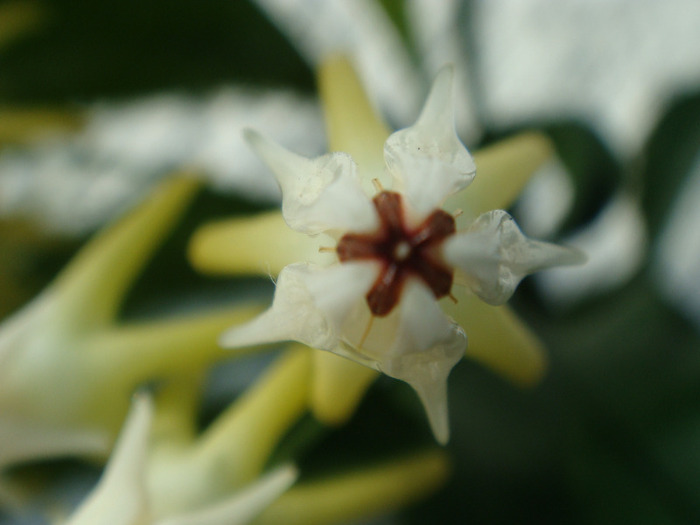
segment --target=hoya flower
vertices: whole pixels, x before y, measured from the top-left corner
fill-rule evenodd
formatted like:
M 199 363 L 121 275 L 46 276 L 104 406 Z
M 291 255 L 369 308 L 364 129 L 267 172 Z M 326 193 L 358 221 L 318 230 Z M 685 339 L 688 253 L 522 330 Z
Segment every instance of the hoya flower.
M 197 410 L 201 380 L 186 374 L 168 383 L 157 394 L 155 416 L 151 434 L 146 483 L 151 517 L 158 525 L 192 523 L 228 525 L 234 521 L 181 521 L 183 516 L 203 516 L 222 506 L 237 493 L 244 494 L 264 480 L 271 457 L 280 443 L 308 412 L 313 350 L 299 344 L 292 344 L 228 407 L 203 431 L 198 430 Z M 255 523 L 335 524 L 374 517 L 407 505 L 431 494 L 445 483 L 449 472 L 448 456 L 438 449 L 428 449 L 368 466 L 357 466 L 352 472 L 339 472 L 332 468 L 329 473 L 296 483 L 264 510 Z
M 581 263 L 582 255 L 575 250 L 526 238 L 505 210 L 488 211 L 459 226 L 448 199 L 458 196 L 475 179 L 476 163 L 455 133 L 452 109 L 452 70 L 446 67 L 437 77 L 421 113 L 414 126 L 392 133 L 383 144 L 376 144 L 377 126 L 366 131 L 374 141 L 350 154 L 338 152 L 311 159 L 301 157 L 249 130 L 246 135 L 250 144 L 275 175 L 282 189 L 282 215 L 289 228 L 310 237 L 296 248 L 303 260 L 284 266 L 278 277 L 272 306 L 258 318 L 225 332 L 220 342 L 228 348 L 292 339 L 350 359 L 410 384 L 421 398 L 437 440 L 444 443 L 449 438 L 446 386 L 449 373 L 465 352 L 468 337 L 458 323 L 443 311 L 441 302 L 460 302 L 466 291 L 490 305 L 501 305 L 509 299 L 521 279 L 534 271 L 559 265 Z
M 153 518 L 147 485 L 147 474 L 149 450 L 149 438 L 153 416 L 153 408 L 150 398 L 140 395 L 135 400 L 110 460 L 98 485 L 68 521 L 68 525 L 92 525 L 96 523 L 108 525 L 241 525 L 250 522 L 256 515 L 293 484 L 297 477 L 296 469 L 291 466 L 283 466 L 260 478 L 242 490 L 213 505 L 173 517 L 161 519 Z
M 311 350 L 295 344 L 276 359 L 250 387 L 201 432 L 197 430 L 197 409 L 203 378 L 202 374 L 184 374 L 168 381 L 156 393 L 154 403 L 147 395 L 137 395 L 115 448 L 98 485 L 69 520 L 69 525 L 100 523 L 107 525 L 225 525 L 247 523 L 262 511 L 254 523 L 307 523 L 328 524 L 372 517 L 400 507 L 432 492 L 444 483 L 449 470 L 446 455 L 439 450 L 423 451 L 346 473 L 336 472 L 308 482 L 296 483 L 297 470 L 288 464 L 265 471 L 278 443 L 307 411 L 311 366 Z
M 248 320 L 257 309 L 242 306 L 234 310 L 125 323 L 116 320 L 120 301 L 159 242 L 171 229 L 197 190 L 198 184 L 194 179 L 182 177 L 168 180 L 137 208 L 93 239 L 46 290 L 24 308 L 0 324 L 0 477 L 6 467 L 23 462 L 62 456 L 106 456 L 127 411 L 132 393 L 141 383 L 166 377 L 184 371 L 199 370 L 216 360 L 227 356 L 217 347 L 216 337 L 231 321 L 231 314 Z

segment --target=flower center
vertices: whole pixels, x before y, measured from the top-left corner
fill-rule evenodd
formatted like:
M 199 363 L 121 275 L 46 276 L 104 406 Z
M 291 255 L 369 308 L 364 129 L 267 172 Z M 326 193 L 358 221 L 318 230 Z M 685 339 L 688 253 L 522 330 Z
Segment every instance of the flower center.
M 405 241 L 400 241 L 395 247 L 393 256 L 395 260 L 399 261 L 403 261 L 408 258 L 411 253 L 411 247 L 409 243 Z
M 359 260 L 377 260 L 382 264 L 378 277 L 366 296 L 369 307 L 374 316 L 386 316 L 399 302 L 404 283 L 408 277 L 418 277 L 430 288 L 437 299 L 449 294 L 453 279 L 453 269 L 446 265 L 440 256 L 438 248 L 445 239 L 456 231 L 454 218 L 443 210 L 437 209 L 416 228 L 410 228 L 406 223 L 404 218 L 402 196 L 395 192 L 383 191 L 374 197 L 373 203 L 380 219 L 380 225 L 376 232 L 365 234 L 348 233 L 341 238 L 336 249 L 340 262 Z

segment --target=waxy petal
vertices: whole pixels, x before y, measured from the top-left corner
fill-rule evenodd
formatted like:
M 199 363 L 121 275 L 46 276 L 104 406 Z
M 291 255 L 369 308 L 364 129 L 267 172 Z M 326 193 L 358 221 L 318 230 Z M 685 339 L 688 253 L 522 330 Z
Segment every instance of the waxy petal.
M 294 340 L 322 350 L 333 350 L 338 344 L 341 330 L 351 311 L 363 298 L 376 278 L 378 270 L 375 264 L 368 262 L 340 264 L 329 268 L 322 268 L 302 263 L 290 265 L 283 269 L 278 278 L 272 307 L 249 323 L 232 328 L 221 337 L 220 342 L 224 347 L 235 347 L 289 340 Z
M 293 339 L 346 358 L 410 383 L 420 397 L 437 440 L 444 444 L 448 440 L 447 377 L 464 353 L 467 339 L 463 329 L 440 309 L 435 299 L 448 295 L 450 287 L 435 286 L 416 278 L 423 266 L 412 261 L 411 274 L 395 281 L 390 271 L 411 254 L 393 233 L 393 224 L 407 222 L 406 232 L 420 231 L 422 223 L 444 205 L 454 212 L 453 204 L 472 203 L 455 194 L 471 183 L 476 173 L 475 162 L 456 134 L 453 117 L 452 72 L 448 67 L 439 74 L 417 123 L 388 137 L 384 146 L 385 173 L 378 173 L 374 144 L 384 128 L 371 118 L 366 122 L 369 104 L 361 104 L 361 122 L 370 123 L 368 136 L 352 127 L 357 120 L 342 94 L 345 84 L 337 81 L 349 76 L 350 93 L 360 92 L 348 62 L 331 60 L 322 77 L 332 149 L 343 144 L 362 160 L 363 183 L 374 182 L 374 191 L 406 197 L 400 221 L 385 221 L 379 208 L 368 223 L 359 219 L 367 199 L 351 197 L 347 210 L 346 188 L 359 188 L 354 162 L 346 156 L 335 154 L 309 161 L 251 135 L 249 139 L 277 175 L 284 195 L 282 212 L 289 226 L 303 233 L 316 234 L 324 232 L 338 240 L 336 255 L 342 263 L 324 272 L 308 263 L 288 266 L 281 273 L 272 307 L 255 321 L 226 333 L 221 342 L 232 347 Z M 508 299 L 524 275 L 550 266 L 582 262 L 579 252 L 526 239 L 508 215 L 500 210 L 482 215 L 467 232 L 455 235 L 452 215 L 441 211 L 453 227 L 433 247 L 438 262 L 453 266 L 462 280 L 485 301 L 498 305 Z M 312 407 L 322 420 L 343 421 L 375 374 L 355 372 L 361 369 L 319 353 Z M 515 170 L 514 184 L 519 188 L 551 152 L 551 144 L 539 134 L 514 138 L 505 149 L 491 149 L 483 159 L 496 176 L 479 193 L 490 202 L 510 202 L 517 192 L 513 190 L 500 197 L 496 180 Z M 511 367 L 502 353 L 491 362 L 481 349 L 475 353 L 484 361 L 526 382 L 536 380 L 544 366 L 535 342 L 526 348 L 519 363 Z M 504 308 L 494 316 L 487 315 L 486 339 L 503 328 L 518 334 L 506 343 L 532 343 Z M 375 295 L 395 297 L 386 308 L 378 308 Z M 540 148 L 532 162 L 522 162 L 532 144 Z M 379 281 L 396 285 L 388 291 L 373 289 Z M 364 270 L 342 268 L 360 264 L 367 265 Z M 388 187 L 386 173 L 391 176 L 391 191 L 381 191 Z M 451 270 L 445 274 L 453 283 Z
M 157 521 L 155 525 L 244 525 L 250 522 L 290 487 L 296 480 L 298 476 L 298 470 L 290 464 L 279 468 L 266 475 L 239 492 L 225 500 L 202 510 L 187 514 Z
M 363 191 L 357 173 L 357 166 L 350 156 L 344 153 L 332 153 L 313 159 L 306 158 L 291 152 L 251 130 L 246 130 L 245 136 L 250 145 L 273 172 L 282 189 L 282 211 L 285 221 L 294 230 L 311 235 L 329 231 L 370 231 L 376 229 L 378 222 L 372 203 Z
M 184 375 L 169 381 L 158 392 L 156 415 L 151 436 L 147 476 L 150 509 L 153 519 L 160 525 L 160 520 L 183 519 L 182 523 L 198 523 L 195 519 L 224 514 L 233 503 L 231 499 L 235 493 L 257 483 L 281 439 L 308 409 L 308 391 L 311 368 L 311 350 L 302 345 L 292 345 L 257 377 L 255 383 L 224 410 L 202 432 L 198 432 L 196 407 L 201 401 L 201 384 Z M 236 522 L 232 518 L 219 521 L 222 525 Z M 186 414 L 182 414 L 184 400 Z
M 442 205 L 446 198 L 469 185 L 475 176 L 476 167 L 471 156 L 456 134 L 453 115 L 452 90 L 452 70 L 447 68 L 442 70 L 435 80 L 428 99 L 418 120 L 413 126 L 393 133 L 385 143 L 385 159 L 389 170 L 397 184 L 395 189 L 404 193 L 420 219 Z
M 69 521 L 69 525 L 91 525 L 98 523 L 113 525 L 145 525 L 149 522 L 146 495 L 144 473 L 151 421 L 153 416 L 153 408 L 150 398 L 138 396 L 135 400 L 110 460 L 98 485 Z
M 92 456 L 106 455 L 128 411 L 130 398 L 136 386 L 157 377 L 198 366 L 202 367 L 225 355 L 216 344 L 216 335 L 238 315 L 233 312 L 186 316 L 176 319 L 116 323 L 115 318 L 124 296 L 158 244 L 172 229 L 199 187 L 198 181 L 187 178 L 174 178 L 158 186 L 150 197 L 120 220 L 100 233 L 84 247 L 47 290 L 0 325 L 0 471 L 18 462 L 65 455 Z
M 298 470 L 292 465 L 283 466 L 257 479 L 234 494 L 212 504 L 195 506 L 196 510 L 188 509 L 172 517 L 156 518 L 158 509 L 153 504 L 153 487 L 146 483 L 146 472 L 153 467 L 159 456 L 149 446 L 154 409 L 149 397 L 139 395 L 134 402 L 111 458 L 98 485 L 70 519 L 69 525 L 85 525 L 97 523 L 109 525 L 219 525 L 241 525 L 248 523 L 292 485 L 298 477 Z M 188 476 L 183 476 L 183 484 L 196 495 L 196 490 L 191 486 L 196 476 L 196 471 L 190 471 Z M 182 443 L 165 442 L 160 444 L 172 451 L 177 450 Z M 177 494 L 179 504 L 190 495 Z M 170 456 L 167 461 L 173 466 L 175 456 Z M 221 483 L 221 479 L 214 475 L 213 480 Z M 304 362 L 302 369 L 308 369 L 308 363 Z M 188 461 L 186 465 L 192 468 L 193 462 Z M 228 432 L 235 438 L 236 432 Z M 218 490 L 215 484 L 210 490 Z M 207 466 L 207 473 L 212 470 Z
M 510 215 L 502 210 L 496 210 L 480 215 L 468 231 L 460 233 L 445 241 L 443 248 L 443 256 L 448 263 L 461 270 L 468 286 L 483 300 L 492 305 L 499 305 L 504 303 L 511 297 L 522 278 L 531 273 L 555 266 L 579 264 L 585 261 L 585 256 L 577 250 L 548 243 L 529 239 L 522 233 Z
M 414 280 L 406 283 L 406 288 L 400 307 L 398 325 L 393 344 L 386 354 L 378 362 L 380 370 L 393 377 L 406 381 L 416 390 L 425 408 L 435 437 L 442 445 L 449 440 L 448 406 L 447 401 L 447 381 L 449 373 L 464 354 L 466 346 L 466 336 L 463 330 L 442 312 L 431 291 L 420 282 Z

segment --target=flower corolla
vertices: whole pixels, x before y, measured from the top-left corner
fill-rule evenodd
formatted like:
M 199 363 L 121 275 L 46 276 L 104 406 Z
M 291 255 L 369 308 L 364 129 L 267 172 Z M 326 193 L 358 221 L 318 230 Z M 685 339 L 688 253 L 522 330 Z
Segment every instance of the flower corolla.
M 152 517 L 147 486 L 147 471 L 149 451 L 149 438 L 154 412 L 150 397 L 142 395 L 135 399 L 134 403 L 109 462 L 98 485 L 78 508 L 68 521 L 67 525 L 85 525 L 99 523 L 114 525 L 216 525 L 223 524 L 236 525 L 248 523 L 295 482 L 298 476 L 296 468 L 290 465 L 280 467 L 264 476 L 222 501 L 198 510 L 176 516 L 160 519 Z
M 464 354 L 468 338 L 462 328 L 441 309 L 438 299 L 453 299 L 452 286 L 465 287 L 490 305 L 501 305 L 508 300 L 524 275 L 552 266 L 582 263 L 583 257 L 579 251 L 526 238 L 506 211 L 498 210 L 482 214 L 463 230 L 457 230 L 455 214 L 441 209 L 447 198 L 465 189 L 476 176 L 476 164 L 454 130 L 451 68 L 445 68 L 437 77 L 416 124 L 391 134 L 384 144 L 384 169 L 357 164 L 349 154 L 337 152 L 310 159 L 294 154 L 250 130 L 245 133 L 249 143 L 276 176 L 282 191 L 282 215 L 290 228 L 313 237 L 320 251 L 306 260 L 286 266 L 279 275 L 272 306 L 260 316 L 223 334 L 222 345 L 237 347 L 292 339 L 348 358 L 406 382 L 415 389 L 426 409 L 435 437 L 444 444 L 449 436 L 446 384 L 449 373 Z

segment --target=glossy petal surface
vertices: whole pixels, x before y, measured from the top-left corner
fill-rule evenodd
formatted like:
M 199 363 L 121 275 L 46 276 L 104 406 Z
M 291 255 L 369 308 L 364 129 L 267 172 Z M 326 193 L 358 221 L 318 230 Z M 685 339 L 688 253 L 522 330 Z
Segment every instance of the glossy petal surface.
M 329 143 L 336 149 L 349 151 L 358 162 L 357 170 L 351 157 L 333 154 L 309 161 L 255 137 L 252 142 L 276 174 L 283 191 L 283 213 L 289 226 L 310 235 L 327 232 L 335 243 L 335 254 L 327 244 L 319 244 L 323 254 L 337 258 L 324 266 L 312 266 L 307 257 L 282 269 L 272 307 L 259 318 L 225 334 L 221 342 L 230 347 L 292 339 L 331 352 L 409 383 L 421 398 L 437 440 L 445 444 L 449 435 L 446 384 L 450 371 L 465 353 L 466 335 L 460 325 L 442 311 L 438 300 L 471 291 L 490 304 L 502 304 L 510 297 L 521 278 L 534 271 L 556 265 L 578 263 L 583 258 L 575 251 L 525 238 L 505 211 L 486 212 L 471 224 L 474 209 L 489 202 L 510 202 L 531 172 L 552 154 L 549 142 L 535 134 L 519 136 L 500 148 L 491 148 L 483 160 L 494 177 L 477 195 L 485 201 L 478 206 L 458 193 L 473 181 L 476 171 L 475 162 L 456 134 L 453 118 L 452 71 L 446 67 L 438 75 L 416 124 L 389 136 L 384 145 L 384 160 L 390 180 L 381 171 L 381 156 L 375 145 L 384 128 L 361 97 L 358 81 L 348 63 L 331 59 L 321 75 L 321 86 L 328 115 Z M 476 355 L 487 364 L 525 383 L 536 380 L 544 366 L 538 346 L 505 309 L 486 316 Z M 330 356 L 318 357 L 311 409 L 323 420 L 334 424 L 345 420 L 374 375 Z M 490 360 L 487 341 L 503 330 L 516 333 L 503 336 L 508 348 Z M 363 109 L 358 120 L 341 95 L 347 88 Z M 472 317 L 460 307 L 489 308 L 466 300 L 457 306 L 459 323 Z M 524 344 L 525 349 L 515 365 L 508 365 L 511 346 Z M 514 169 L 513 188 L 500 197 L 498 188 Z M 458 224 L 455 211 L 466 203 L 470 208 Z M 534 161 L 526 152 L 535 146 Z M 456 294 L 454 284 L 463 285 Z M 360 196 L 360 183 L 366 193 Z
M 430 290 L 416 280 L 408 284 L 400 310 L 398 328 L 394 341 L 387 355 L 378 363 L 380 369 L 389 375 L 407 382 L 416 390 L 425 408 L 436 439 L 441 443 L 446 443 L 449 438 L 448 407 L 447 402 L 447 378 L 452 369 L 463 356 L 466 345 L 466 336 L 463 330 L 443 313 Z
M 495 210 L 479 216 L 468 231 L 456 235 L 445 242 L 443 253 L 446 261 L 460 269 L 469 287 L 483 300 L 492 305 L 499 305 L 504 303 L 511 297 L 522 278 L 531 273 L 555 266 L 577 264 L 585 261 L 585 257 L 577 250 L 548 243 L 529 239 L 522 233 L 510 215 L 502 210 Z
M 97 487 L 69 521 L 69 525 L 92 525 L 99 523 L 114 525 L 145 525 L 149 524 L 144 471 L 150 427 L 153 413 L 153 409 L 150 399 L 146 397 L 138 397 L 134 403 L 111 458 Z
M 243 346 L 287 340 L 295 340 L 316 348 L 331 350 L 337 346 L 341 331 L 351 311 L 363 298 L 377 274 L 377 268 L 371 263 L 356 263 L 339 265 L 325 269 L 302 263 L 286 266 L 279 275 L 272 307 L 249 323 L 234 328 L 225 333 L 220 340 L 221 344 L 226 347 Z
M 327 231 L 353 229 L 365 232 L 377 227 L 377 222 L 371 202 L 362 190 L 357 174 L 357 166 L 350 156 L 344 153 L 332 153 L 313 159 L 302 157 L 285 149 L 255 132 L 248 130 L 246 136 L 248 142 L 274 173 L 282 189 L 282 212 L 285 220 L 292 229 L 308 234 L 315 234 Z
M 385 143 L 385 159 L 389 170 L 396 182 L 396 189 L 405 194 L 420 219 L 442 205 L 446 198 L 469 185 L 476 174 L 476 167 L 471 156 L 459 139 L 455 131 L 453 114 L 452 93 L 452 70 L 446 67 L 437 77 L 428 99 L 418 120 L 413 126 L 393 133 Z

